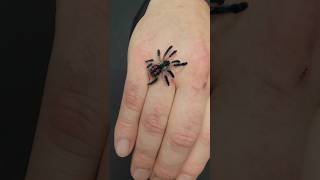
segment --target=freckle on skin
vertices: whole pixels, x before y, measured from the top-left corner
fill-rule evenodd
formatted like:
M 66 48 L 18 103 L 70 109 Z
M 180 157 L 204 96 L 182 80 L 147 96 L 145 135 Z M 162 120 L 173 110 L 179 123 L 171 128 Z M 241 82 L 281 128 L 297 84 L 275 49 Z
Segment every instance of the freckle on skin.
M 202 87 L 204 90 L 207 86 L 207 82 L 205 82 Z

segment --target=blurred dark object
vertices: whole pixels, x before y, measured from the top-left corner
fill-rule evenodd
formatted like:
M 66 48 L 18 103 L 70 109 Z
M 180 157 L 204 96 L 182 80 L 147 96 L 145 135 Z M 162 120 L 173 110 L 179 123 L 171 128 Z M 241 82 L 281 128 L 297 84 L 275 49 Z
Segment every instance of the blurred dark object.
M 247 2 L 243 2 L 235 4 L 227 5 L 224 4 L 225 0 L 212 0 L 214 1 L 210 4 L 211 8 L 211 14 L 215 15 L 219 14 L 232 13 L 238 13 L 243 11 L 247 9 L 248 8 L 248 4 Z
M 0 31 L 1 36 L 0 47 L 2 80 L 1 81 L 1 137 L 3 139 L 1 144 L 0 179 L 5 180 L 23 180 L 27 166 L 39 112 L 47 68 L 53 43 L 54 31 L 55 1 L 51 0 L 41 1 L 43 0 L 15 1 L 6 0 L 1 2 L 1 7 L 2 19 Z

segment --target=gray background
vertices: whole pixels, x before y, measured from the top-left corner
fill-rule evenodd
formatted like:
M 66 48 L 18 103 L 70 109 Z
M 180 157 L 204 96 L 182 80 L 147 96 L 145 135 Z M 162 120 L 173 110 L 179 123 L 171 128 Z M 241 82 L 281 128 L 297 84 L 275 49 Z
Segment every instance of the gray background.
M 109 80 L 110 84 L 112 84 L 113 88 L 110 88 L 110 96 L 111 104 L 110 108 L 111 118 L 111 129 L 108 142 L 110 142 L 109 147 L 110 160 L 111 180 L 127 180 L 132 179 L 130 175 L 130 161 L 131 157 L 123 159 L 118 158 L 115 154 L 113 143 L 113 133 L 114 127 L 122 96 L 123 87 L 126 73 L 127 51 L 132 23 L 135 15 L 144 0 L 132 0 L 128 1 L 112 0 L 111 17 L 111 22 L 112 26 L 110 36 L 111 34 L 110 51 L 110 55 L 111 63 L 109 66 L 110 69 L 109 74 L 110 79 Z M 209 180 L 209 174 L 207 168 L 202 175 L 197 179 L 202 180 Z

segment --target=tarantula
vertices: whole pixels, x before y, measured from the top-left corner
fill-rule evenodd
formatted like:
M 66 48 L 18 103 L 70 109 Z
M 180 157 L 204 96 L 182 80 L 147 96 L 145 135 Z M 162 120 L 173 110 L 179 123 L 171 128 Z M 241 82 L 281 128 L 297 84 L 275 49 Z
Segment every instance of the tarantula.
M 175 76 L 171 70 L 172 65 L 174 67 L 185 66 L 189 63 L 185 62 L 181 62 L 180 60 L 169 61 L 168 59 L 174 56 L 177 52 L 177 50 L 172 51 L 170 55 L 168 57 L 168 54 L 171 50 L 173 47 L 174 46 L 170 46 L 166 51 L 163 57 L 161 59 L 161 53 L 159 49 L 157 50 L 157 54 L 159 61 L 160 62 L 156 64 L 152 63 L 155 61 L 152 59 L 145 61 L 147 64 L 147 69 L 150 75 L 153 79 L 147 84 L 150 85 L 151 85 L 158 81 L 158 79 L 159 75 L 163 74 L 166 82 L 169 87 L 170 85 L 169 80 L 167 74 L 174 78 Z
M 214 15 L 228 13 L 238 13 L 243 11 L 248 8 L 248 4 L 247 2 L 237 3 L 239 4 L 224 5 L 225 0 L 212 0 L 214 1 L 210 3 L 211 8 L 212 6 L 211 13 Z

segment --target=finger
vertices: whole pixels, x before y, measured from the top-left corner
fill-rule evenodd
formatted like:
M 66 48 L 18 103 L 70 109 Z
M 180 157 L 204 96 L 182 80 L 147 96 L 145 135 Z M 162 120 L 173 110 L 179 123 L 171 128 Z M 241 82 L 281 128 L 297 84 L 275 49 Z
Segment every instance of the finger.
M 161 78 L 161 82 L 156 83 L 149 88 L 145 103 L 143 109 L 139 125 L 138 136 L 134 153 L 132 161 L 131 170 L 132 176 L 136 179 L 142 180 L 143 179 L 147 179 L 150 175 L 159 149 L 162 141 L 173 100 L 175 91 L 175 87 L 172 85 L 167 87 L 165 80 Z
M 177 180 L 195 180 L 200 175 L 208 161 L 210 157 L 210 99 L 209 99 L 207 104 L 204 121 L 202 128 L 202 130 L 194 147 L 186 162 L 184 164 L 179 176 L 178 176 Z
M 148 80 L 148 76 L 145 68 L 145 64 L 143 55 L 135 50 L 135 52 L 129 52 L 128 67 L 127 76 L 125 84 L 124 91 L 119 114 L 115 129 L 115 134 L 114 139 L 116 151 L 119 157 L 124 157 L 128 156 L 131 152 L 134 146 L 137 134 L 139 120 L 141 112 L 144 102 L 148 87 L 147 84 Z
M 201 129 L 203 120 L 206 103 L 207 99 L 209 95 L 208 89 L 196 90 L 191 87 L 186 87 L 182 88 L 178 88 L 174 101 L 173 107 L 170 115 L 168 124 L 165 136 L 158 156 L 155 164 L 153 172 L 155 177 L 166 179 L 175 179 L 177 176 L 183 164 L 197 139 Z

